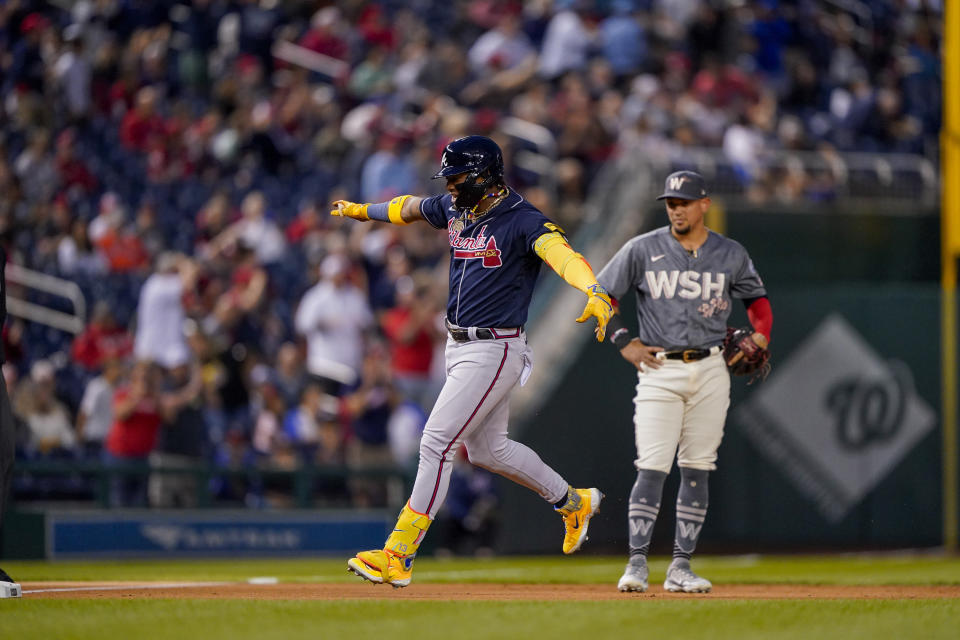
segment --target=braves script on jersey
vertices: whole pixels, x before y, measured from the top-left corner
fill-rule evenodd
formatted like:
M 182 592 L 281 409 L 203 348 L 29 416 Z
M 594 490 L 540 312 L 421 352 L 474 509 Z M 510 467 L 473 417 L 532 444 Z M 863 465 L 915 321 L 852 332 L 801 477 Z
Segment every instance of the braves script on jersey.
M 662 227 L 628 241 L 597 276 L 601 285 L 615 297 L 622 298 L 632 287 L 636 292 L 640 339 L 644 344 L 660 346 L 668 350 L 689 348 L 710 347 L 721 344 L 726 332 L 726 323 L 731 311 L 731 298 L 754 298 L 766 295 L 764 286 L 743 246 L 735 241 L 711 231 L 703 245 L 695 252 L 687 252 L 671 234 L 669 227 Z
M 538 237 L 558 228 L 516 192 L 511 191 L 501 203 L 477 220 L 471 222 L 463 219 L 453 206 L 450 194 L 425 198 L 419 206 L 425 220 L 434 227 L 448 231 L 451 254 L 447 316 L 452 323 L 464 327 L 518 327 L 525 323 L 534 287 L 542 262 L 531 248 Z

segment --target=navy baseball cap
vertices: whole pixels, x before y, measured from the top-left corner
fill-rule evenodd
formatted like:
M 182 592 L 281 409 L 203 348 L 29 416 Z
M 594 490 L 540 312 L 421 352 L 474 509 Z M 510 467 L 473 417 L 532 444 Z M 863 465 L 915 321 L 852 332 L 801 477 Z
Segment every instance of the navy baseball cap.
M 659 200 L 670 198 L 674 198 L 688 200 L 695 200 L 703 198 L 707 196 L 704 179 L 700 174 L 692 171 L 678 171 L 669 175 L 665 181 L 664 193 L 656 199 Z

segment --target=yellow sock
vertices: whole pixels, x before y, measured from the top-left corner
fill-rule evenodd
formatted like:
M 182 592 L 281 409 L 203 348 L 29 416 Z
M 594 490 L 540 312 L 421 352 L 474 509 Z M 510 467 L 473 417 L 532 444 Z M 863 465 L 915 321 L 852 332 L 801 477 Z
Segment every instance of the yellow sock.
M 384 550 L 399 556 L 410 556 L 416 553 L 424 536 L 432 521 L 424 514 L 419 513 L 411 509 L 408 502 L 401 511 L 394 529 L 386 541 Z

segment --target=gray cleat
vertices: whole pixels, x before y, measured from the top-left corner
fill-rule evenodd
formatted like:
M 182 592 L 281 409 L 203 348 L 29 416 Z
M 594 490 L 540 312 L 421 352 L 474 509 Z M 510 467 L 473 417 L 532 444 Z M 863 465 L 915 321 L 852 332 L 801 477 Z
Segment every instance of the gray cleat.
M 664 585 L 664 590 L 672 592 L 699 593 L 706 593 L 711 591 L 713 585 L 710 581 L 695 574 L 691 569 L 688 561 L 680 561 L 674 560 L 668 568 Z
M 618 583 L 618 589 L 622 592 L 645 592 L 648 588 L 648 578 L 649 572 L 646 557 L 638 556 L 631 559 L 626 566 L 623 574 Z

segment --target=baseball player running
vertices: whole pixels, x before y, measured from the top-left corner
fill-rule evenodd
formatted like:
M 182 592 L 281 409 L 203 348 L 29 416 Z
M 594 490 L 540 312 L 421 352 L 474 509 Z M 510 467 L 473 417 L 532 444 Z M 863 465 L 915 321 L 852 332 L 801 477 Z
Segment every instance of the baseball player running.
M 632 290 L 636 292 L 639 335 L 631 338 L 618 314 L 608 324 L 609 339 L 638 370 L 634 418 L 637 478 L 630 494 L 628 512 L 630 559 L 617 587 L 622 591 L 645 591 L 648 587 L 647 555 L 654 525 L 660 509 L 662 489 L 676 454 L 682 480 L 676 501 L 676 526 L 673 556 L 663 587 L 672 592 L 709 592 L 713 584 L 692 571 L 690 561 L 708 510 L 708 473 L 714 469 L 729 403 L 730 375 L 721 353 L 732 297 L 744 300 L 756 341 L 765 347 L 771 331 L 772 313 L 765 288 L 745 249 L 740 244 L 708 229 L 702 220 L 710 205 L 702 176 L 690 171 L 679 171 L 667 177 L 664 193 L 657 199 L 664 200 L 670 224 L 629 240 L 600 272 L 597 279 L 615 301 Z
M 507 438 L 510 391 L 529 377 L 533 360 L 523 329 L 541 261 L 548 263 L 567 282 L 587 294 L 587 304 L 579 323 L 595 317 L 600 342 L 613 309 L 609 297 L 582 256 L 570 247 L 560 229 L 504 182 L 502 152 L 492 139 L 469 135 L 445 146 L 440 171 L 433 177 L 446 179 L 446 194 L 423 198 L 405 195 L 384 203 L 366 205 L 337 200 L 332 215 L 404 225 L 421 220 L 448 233 L 451 254 L 447 313 L 446 380 L 421 437 L 419 467 L 412 492 L 382 550 L 362 551 L 348 561 L 348 569 L 369 581 L 403 587 L 410 583 L 415 554 L 446 495 L 454 458 L 460 446 L 465 446 L 469 461 L 536 491 L 561 514 L 565 527 L 563 553 L 575 553 L 586 538 L 589 519 L 597 512 L 603 494 L 595 488 L 575 489 L 528 447 Z

